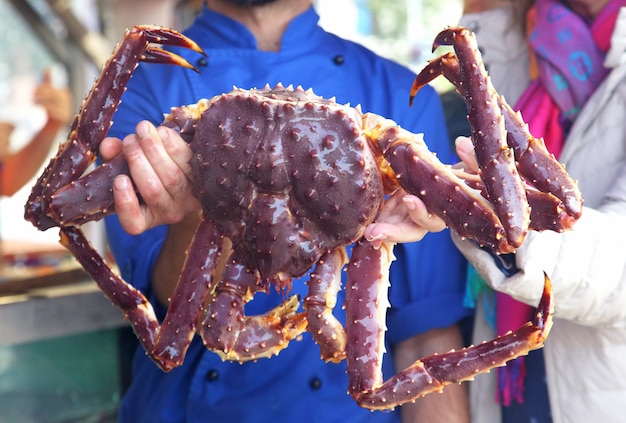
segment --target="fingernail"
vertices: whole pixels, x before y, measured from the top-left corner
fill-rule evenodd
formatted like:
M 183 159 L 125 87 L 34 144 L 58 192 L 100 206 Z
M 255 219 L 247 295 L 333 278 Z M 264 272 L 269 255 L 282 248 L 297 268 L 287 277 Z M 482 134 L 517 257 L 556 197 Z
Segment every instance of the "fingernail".
M 113 188 L 118 191 L 124 191 L 128 189 L 128 184 L 129 186 L 127 179 L 124 177 L 115 177 L 113 181 Z
M 412 211 L 416 210 L 416 208 L 415 204 L 410 196 L 406 196 L 402 199 L 404 203 L 406 208 L 410 211 Z
M 455 141 L 455 147 L 460 151 L 467 154 L 471 153 L 474 149 L 474 147 L 470 139 L 466 137 L 457 137 Z
M 368 241 L 373 241 L 378 240 L 383 241 L 387 239 L 387 235 L 382 233 L 381 233 L 377 235 L 371 235 L 367 237 Z
M 132 187 L 128 177 L 120 175 L 113 180 L 113 188 L 117 195 L 117 200 L 123 203 L 132 203 L 133 200 Z
M 146 137 L 149 133 L 150 130 L 148 122 L 143 121 L 136 125 L 136 135 L 142 138 Z
M 167 140 L 169 136 L 169 132 L 166 128 L 162 127 L 157 128 L 157 132 L 160 137 L 162 141 Z

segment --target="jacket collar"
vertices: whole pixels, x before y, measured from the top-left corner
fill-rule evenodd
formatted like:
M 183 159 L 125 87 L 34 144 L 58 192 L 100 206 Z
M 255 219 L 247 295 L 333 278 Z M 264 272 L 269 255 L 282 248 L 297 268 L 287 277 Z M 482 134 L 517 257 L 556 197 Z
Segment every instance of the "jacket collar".
M 204 6 L 201 15 L 196 19 L 196 24 L 202 31 L 203 45 L 209 48 L 224 49 L 232 48 L 247 49 L 257 49 L 257 45 L 256 40 L 252 33 L 241 23 L 231 18 L 213 11 Z M 283 36 L 281 44 L 281 51 L 288 50 L 310 42 L 315 33 L 322 29 L 318 26 L 319 16 L 312 6 L 308 10 L 294 18 L 287 28 Z
M 619 12 L 614 31 L 611 38 L 611 45 L 606 57 L 604 65 L 608 68 L 612 68 L 616 67 L 626 59 L 625 55 L 626 51 L 626 7 L 622 7 Z

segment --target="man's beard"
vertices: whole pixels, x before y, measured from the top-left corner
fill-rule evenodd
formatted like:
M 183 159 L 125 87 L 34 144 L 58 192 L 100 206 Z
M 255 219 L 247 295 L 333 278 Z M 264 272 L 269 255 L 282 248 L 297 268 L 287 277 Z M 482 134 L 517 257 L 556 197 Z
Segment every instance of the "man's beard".
M 260 6 L 272 3 L 278 0 L 226 0 L 229 2 L 237 6 L 243 7 Z

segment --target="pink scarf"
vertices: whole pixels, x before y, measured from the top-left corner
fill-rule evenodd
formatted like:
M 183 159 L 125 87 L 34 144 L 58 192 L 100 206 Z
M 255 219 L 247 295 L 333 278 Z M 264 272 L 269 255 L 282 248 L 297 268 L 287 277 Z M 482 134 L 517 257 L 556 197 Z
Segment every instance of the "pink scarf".
M 626 6 L 626 0 L 610 0 L 593 22 L 589 23 L 571 11 L 558 0 L 536 0 L 535 6 L 529 11 L 529 42 L 532 56 L 538 66 L 538 76 L 521 96 L 515 108 L 520 110 L 534 137 L 543 137 L 548 150 L 558 158 L 560 154 L 568 132 L 583 106 L 608 73 L 603 64 L 620 7 Z M 499 335 L 519 327 L 532 316 L 533 309 L 505 294 L 496 293 L 496 328 Z M 510 405 L 513 398 L 519 403 L 523 402 L 523 381 L 526 371 L 523 356 L 499 369 L 499 387 L 496 397 L 503 405 Z
M 529 13 L 529 19 L 535 18 L 534 25 L 529 35 L 529 43 L 539 68 L 539 78 L 535 79 L 523 94 L 516 105 L 530 126 L 531 132 L 535 137 L 543 137 L 547 147 L 557 158 L 560 153 L 567 133 L 579 112 L 589 98 L 608 73 L 603 64 L 604 59 L 610 45 L 610 38 L 613 31 L 619 8 L 626 5 L 624 0 L 611 0 L 590 25 L 556 0 L 537 0 L 536 5 Z

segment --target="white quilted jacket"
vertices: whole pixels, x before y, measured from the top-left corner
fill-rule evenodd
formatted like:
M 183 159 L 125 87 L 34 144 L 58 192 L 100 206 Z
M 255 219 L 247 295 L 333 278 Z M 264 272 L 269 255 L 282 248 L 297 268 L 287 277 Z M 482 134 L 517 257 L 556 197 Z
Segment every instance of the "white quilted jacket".
M 605 65 L 614 69 L 585 107 L 576 122 L 559 159 L 578 182 L 585 202 L 584 214 L 572 231 L 561 235 L 552 232 L 532 233 L 515 255 L 520 272 L 508 278 L 497 269 L 489 255 L 453 234 L 456 244 L 492 287 L 530 305 L 537 306 L 542 291 L 543 271 L 547 272 L 553 282 L 556 308 L 554 325 L 544 349 L 550 401 L 554 423 L 626 422 L 626 51 L 626 9 L 622 9 L 612 40 L 612 46 Z M 508 10 L 504 8 L 484 13 L 463 16 L 461 24 L 475 30 L 495 87 L 513 104 L 527 81 L 524 76 L 528 59 L 524 51 L 524 39 L 510 31 L 506 31 Z M 499 411 L 493 400 L 495 371 L 470 383 L 473 421 L 479 423 L 500 423 Z M 493 335 L 482 318 L 478 318 L 474 341 L 490 339 Z

